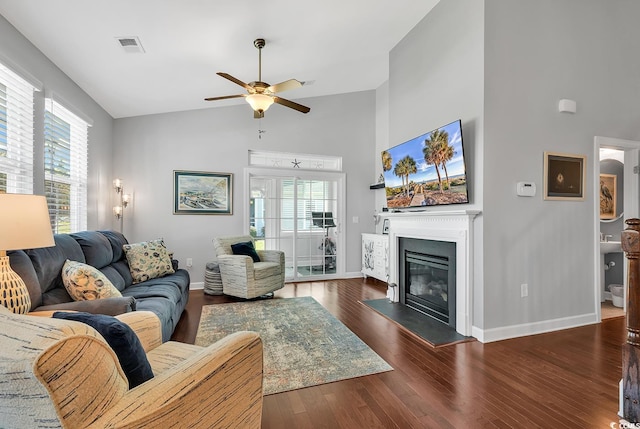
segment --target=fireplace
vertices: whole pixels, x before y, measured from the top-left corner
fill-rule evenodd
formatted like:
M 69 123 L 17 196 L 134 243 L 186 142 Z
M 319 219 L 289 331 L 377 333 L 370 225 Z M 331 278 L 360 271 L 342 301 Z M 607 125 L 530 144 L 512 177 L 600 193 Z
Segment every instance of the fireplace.
M 455 244 L 455 286 L 449 288 L 449 295 L 455 288 L 455 297 L 448 295 L 448 303 L 455 302 L 455 312 L 449 314 L 450 322 L 455 319 L 455 330 L 462 335 L 472 336 L 473 307 L 472 303 L 474 271 L 474 218 L 481 212 L 473 210 L 458 210 L 456 211 L 429 211 L 394 213 L 385 214 L 384 218 L 390 220 L 388 232 L 389 236 L 388 279 L 389 286 L 387 295 L 392 302 L 400 302 L 400 254 L 399 245 L 400 239 L 409 238 L 428 241 L 447 242 Z
M 456 325 L 456 243 L 452 242 L 400 237 L 398 245 L 399 288 L 400 302 L 410 308 L 433 318 L 455 329 Z

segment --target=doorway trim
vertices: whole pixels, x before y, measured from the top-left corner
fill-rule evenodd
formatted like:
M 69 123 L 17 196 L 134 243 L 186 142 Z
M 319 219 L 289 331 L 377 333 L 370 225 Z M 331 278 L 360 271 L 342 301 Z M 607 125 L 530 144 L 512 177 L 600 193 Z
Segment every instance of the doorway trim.
M 599 181 L 600 173 L 600 148 L 613 148 L 625 151 L 624 176 L 624 219 L 640 217 L 639 208 L 640 204 L 638 174 L 633 171 L 638 165 L 639 160 L 637 155 L 640 151 L 640 141 L 636 141 L 600 136 L 594 136 L 593 175 L 593 199 L 594 227 L 592 236 L 594 240 L 594 293 L 596 321 L 601 322 L 601 290 L 603 286 L 601 282 L 600 249 L 600 220 L 599 193 L 600 185 Z M 626 313 L 627 266 L 626 257 L 623 269 L 623 280 L 625 288 L 624 309 Z M 636 155 L 632 159 L 628 156 L 628 150 L 633 150 Z

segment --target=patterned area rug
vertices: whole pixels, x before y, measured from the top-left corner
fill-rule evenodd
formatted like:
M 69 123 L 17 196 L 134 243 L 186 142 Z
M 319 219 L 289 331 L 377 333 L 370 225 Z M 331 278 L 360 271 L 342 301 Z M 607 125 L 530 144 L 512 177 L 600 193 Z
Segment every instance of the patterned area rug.
M 267 395 L 392 370 L 388 364 L 347 328 L 311 297 L 300 298 L 278 298 L 251 302 L 210 305 L 204 306 L 195 344 L 202 346 L 209 345 L 231 333 L 242 330 L 256 331 L 261 335 L 264 351 L 264 394 Z

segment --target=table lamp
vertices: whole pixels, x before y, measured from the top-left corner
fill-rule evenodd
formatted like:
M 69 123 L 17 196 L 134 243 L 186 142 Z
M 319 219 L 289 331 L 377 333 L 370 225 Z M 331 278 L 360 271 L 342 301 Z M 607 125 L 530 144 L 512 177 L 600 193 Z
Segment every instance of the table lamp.
M 55 246 L 53 238 L 46 197 L 37 195 L 9 194 L 0 194 L 0 304 L 7 308 L 14 313 L 25 314 L 30 310 L 31 304 L 29 293 L 24 281 L 12 270 L 6 251 L 11 250 L 29 249 Z

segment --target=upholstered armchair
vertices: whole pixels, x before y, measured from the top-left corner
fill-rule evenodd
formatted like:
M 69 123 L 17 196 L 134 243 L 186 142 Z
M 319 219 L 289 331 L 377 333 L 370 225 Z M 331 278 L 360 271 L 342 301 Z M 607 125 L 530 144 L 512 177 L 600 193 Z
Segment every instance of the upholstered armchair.
M 162 343 L 160 320 L 151 312 L 139 311 L 118 315 L 118 319 L 130 326 L 137 335 L 147 355 L 154 377 L 131 389 L 116 356 L 103 337 L 91 327 L 79 322 L 36 316 L 14 314 L 0 306 L 0 427 L 23 428 L 53 427 L 83 428 L 259 428 L 261 424 L 262 400 L 262 344 L 258 334 L 250 332 L 237 332 L 205 348 L 171 341 Z
M 251 243 L 251 247 L 255 246 L 252 236 L 236 236 L 232 237 L 217 238 L 213 240 L 221 275 L 224 294 L 247 299 L 258 297 L 282 288 L 284 284 L 285 273 L 284 258 L 284 252 L 276 250 L 255 250 L 260 261 L 256 263 L 251 256 L 233 253 L 232 246 L 241 243 Z

